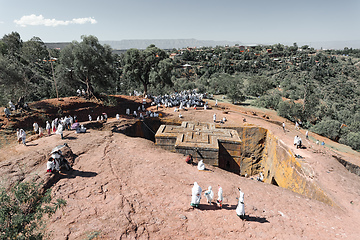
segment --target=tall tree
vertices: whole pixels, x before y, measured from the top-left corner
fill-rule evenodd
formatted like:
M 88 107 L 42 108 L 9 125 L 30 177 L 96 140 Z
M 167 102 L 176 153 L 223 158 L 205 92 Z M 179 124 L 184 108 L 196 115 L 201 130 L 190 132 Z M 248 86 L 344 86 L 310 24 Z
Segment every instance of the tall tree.
M 88 96 L 94 96 L 94 92 L 99 92 L 103 91 L 107 92 L 111 90 L 116 78 L 115 69 L 113 66 L 114 62 L 114 58 L 111 47 L 107 45 L 101 45 L 96 37 L 91 35 L 89 36 L 82 36 L 82 42 L 78 42 L 74 41 L 61 51 L 59 59 L 60 63 L 56 68 L 57 76 L 60 76 L 59 80 L 61 80 L 63 86 L 67 86 L 69 91 L 70 88 L 75 89 L 81 85 L 85 86 Z
M 166 62 L 163 62 L 164 59 L 168 58 L 166 52 L 158 48 L 154 45 L 150 45 L 143 51 L 136 49 L 130 49 L 125 53 L 124 60 L 124 74 L 125 78 L 131 79 L 132 81 L 142 83 L 144 90 L 144 94 L 147 94 L 148 89 L 148 85 L 151 84 L 150 77 L 150 73 L 155 72 L 159 72 L 161 76 L 163 76 L 163 80 L 168 79 L 165 72 L 167 72 L 172 69 L 164 66 L 167 66 Z M 159 69 L 163 69 L 161 73 L 159 71 Z
M 26 60 L 32 63 L 35 62 L 41 62 L 43 59 L 48 57 L 48 52 L 46 47 L 43 41 L 38 37 L 34 37 L 29 40 L 23 43 L 22 50 L 22 57 Z
M 11 55 L 18 55 L 21 50 L 23 42 L 22 41 L 19 33 L 15 32 L 13 32 L 10 34 L 4 35 L 2 39 L 6 46 L 7 53 Z

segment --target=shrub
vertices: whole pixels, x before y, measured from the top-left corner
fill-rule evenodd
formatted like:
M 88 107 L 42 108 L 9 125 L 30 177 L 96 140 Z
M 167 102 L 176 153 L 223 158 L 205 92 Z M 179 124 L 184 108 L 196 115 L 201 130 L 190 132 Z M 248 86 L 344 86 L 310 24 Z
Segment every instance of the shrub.
M 279 91 L 273 91 L 267 95 L 264 95 L 259 98 L 255 101 L 255 105 L 258 107 L 268 108 L 271 109 L 277 110 L 278 108 L 279 103 L 281 100 L 281 96 Z
M 311 128 L 312 131 L 318 134 L 329 138 L 335 141 L 336 141 L 339 139 L 340 135 L 340 129 L 341 124 L 339 121 L 335 120 L 323 120 Z
M 46 191 L 43 195 L 40 191 L 41 185 L 33 182 L 23 182 L 17 184 L 9 190 L 1 189 L 0 196 L 0 239 L 42 239 L 44 236 L 43 229 L 39 228 L 43 225 L 42 218 L 45 213 L 49 216 L 54 213 L 57 209 L 66 205 L 65 200 L 59 199 L 55 202 L 51 202 L 50 190 Z
M 345 136 L 345 137 L 340 140 L 340 142 L 345 144 L 349 146 L 353 149 L 359 151 L 360 151 L 360 133 L 358 132 L 350 132 L 350 133 Z

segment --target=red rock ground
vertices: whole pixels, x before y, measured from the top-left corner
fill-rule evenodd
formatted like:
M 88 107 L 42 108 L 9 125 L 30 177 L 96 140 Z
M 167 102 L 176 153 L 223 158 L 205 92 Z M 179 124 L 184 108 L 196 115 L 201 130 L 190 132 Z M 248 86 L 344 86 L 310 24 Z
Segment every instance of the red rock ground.
M 228 120 L 224 126 L 242 126 L 242 118 L 246 117 L 247 123 L 267 128 L 290 148 L 293 152 L 303 156 L 310 169 L 314 170 L 314 179 L 338 206 L 333 207 L 281 188 L 239 176 L 211 166 L 205 166 L 212 171 L 198 171 L 196 167 L 185 163 L 185 157 L 181 154 L 169 152 L 158 147 L 152 142 L 145 139 L 131 137 L 106 130 L 89 129 L 88 133 L 78 134 L 69 131 L 65 132 L 66 140 L 61 140 L 57 134 L 29 141 L 27 146 L 10 144 L 0 149 L 0 171 L 5 183 L 21 179 L 30 179 L 34 177 L 48 180 L 49 174 L 45 174 L 47 153 L 56 145 L 67 142 L 76 156 L 73 172 L 65 175 L 53 184 L 52 193 L 54 198 L 64 198 L 67 202 L 67 206 L 60 210 L 47 221 L 47 228 L 51 239 L 289 239 L 359 239 L 358 228 L 360 220 L 360 182 L 358 176 L 347 171 L 332 155 L 337 154 L 360 166 L 360 155 L 346 147 L 310 133 L 310 140 L 305 140 L 304 130 L 295 130 L 294 125 L 286 121 L 287 132 L 283 133 L 280 123 L 284 120 L 271 111 L 219 103 L 225 109 L 215 108 L 206 111 L 192 109 L 182 112 L 184 121 L 193 120 L 211 123 L 213 112 L 219 117 L 226 116 Z M 224 207 L 218 210 L 215 205 L 208 205 L 203 195 L 199 209 L 190 208 L 191 188 L 196 180 L 204 191 L 211 185 L 217 198 L 217 185 L 222 185 L 224 193 Z M 245 208 L 247 220 L 243 221 L 237 217 L 235 211 L 238 194 L 237 186 L 241 188 L 245 194 Z M 295 149 L 292 144 L 295 135 L 299 133 L 308 149 Z M 178 119 L 178 113 L 174 113 L 172 109 L 161 110 L 166 118 Z M 317 146 L 313 139 L 325 140 L 325 147 Z M 109 115 L 111 122 L 115 121 L 115 111 Z M 122 118 L 118 125 L 125 125 L 126 119 Z M 141 99 L 132 98 L 131 101 L 139 103 Z M 119 113 L 125 113 L 123 105 Z M 265 113 L 269 120 L 262 117 Z M 253 115 L 254 110 L 258 116 Z

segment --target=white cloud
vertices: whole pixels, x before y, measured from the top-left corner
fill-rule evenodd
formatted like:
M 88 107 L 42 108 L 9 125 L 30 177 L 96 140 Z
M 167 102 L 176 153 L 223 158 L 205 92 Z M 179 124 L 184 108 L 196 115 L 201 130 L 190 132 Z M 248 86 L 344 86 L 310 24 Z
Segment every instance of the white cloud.
M 18 25 L 22 27 L 31 26 L 37 26 L 39 25 L 57 27 L 55 26 L 74 24 L 84 24 L 88 23 L 95 24 L 98 22 L 95 19 L 90 17 L 86 18 L 78 18 L 70 20 L 62 21 L 64 20 L 48 19 L 45 18 L 41 15 L 38 16 L 34 14 L 30 14 L 32 15 L 23 16 L 18 20 L 14 20 L 14 22 Z

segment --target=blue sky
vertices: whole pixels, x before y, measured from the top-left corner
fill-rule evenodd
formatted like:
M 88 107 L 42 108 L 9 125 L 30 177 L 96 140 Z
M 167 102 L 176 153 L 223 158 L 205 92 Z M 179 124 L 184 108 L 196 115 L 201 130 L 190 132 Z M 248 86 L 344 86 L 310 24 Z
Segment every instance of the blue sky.
M 59 1 L 17 0 L 0 0 L 0 37 L 15 31 L 19 33 L 24 42 L 34 36 L 39 37 L 45 42 L 80 41 L 82 35 L 95 35 L 100 41 L 130 39 L 185 39 L 194 38 L 200 40 L 221 40 L 238 41 L 244 43 L 282 43 L 356 40 L 360 40 L 360 0 L 311 0 L 296 1 L 286 0 L 225 0 L 221 1 L 209 0 L 133 0 L 105 0 L 101 1 L 89 0 L 63 0 Z

